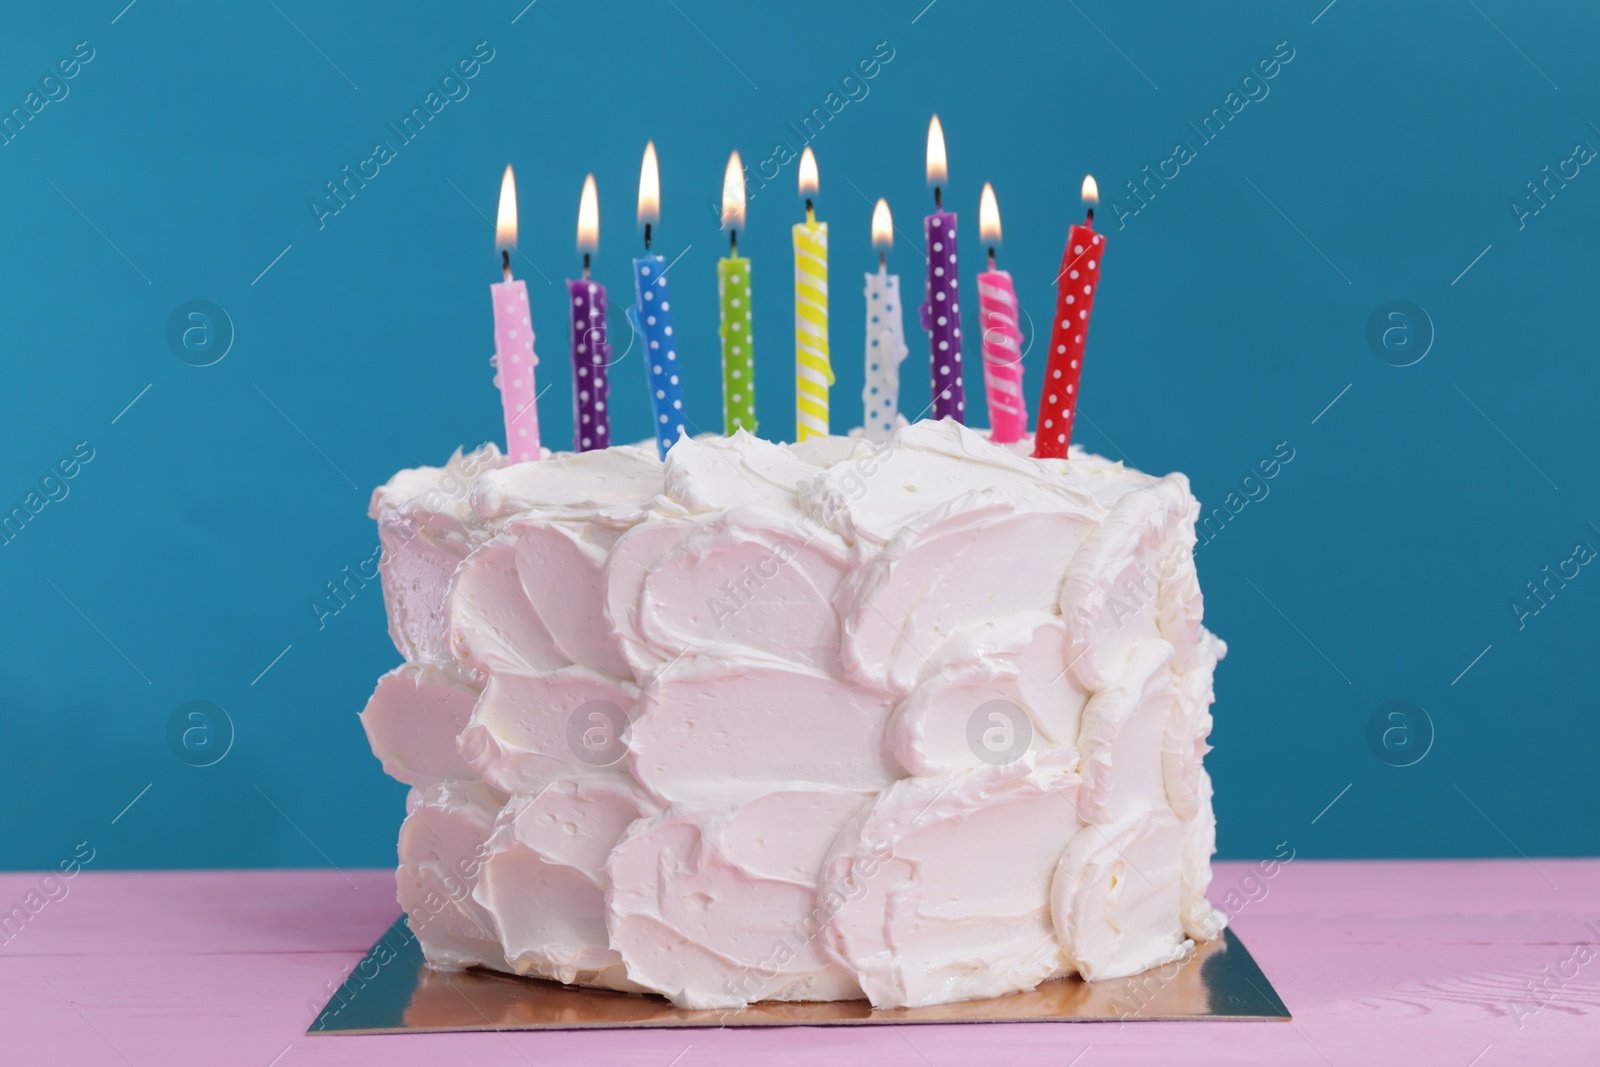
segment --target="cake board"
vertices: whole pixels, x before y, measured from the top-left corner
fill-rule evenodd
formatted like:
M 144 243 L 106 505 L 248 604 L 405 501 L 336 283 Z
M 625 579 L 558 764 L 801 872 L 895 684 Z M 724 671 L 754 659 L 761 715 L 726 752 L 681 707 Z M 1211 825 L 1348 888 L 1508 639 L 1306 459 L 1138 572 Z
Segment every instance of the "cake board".
M 387 929 L 338 989 L 307 1031 L 309 1035 L 569 1029 L 899 1025 L 998 1022 L 1062 1022 L 1184 1020 L 1290 1020 L 1290 1013 L 1245 946 L 1230 928 L 1183 960 L 1128 978 L 1089 982 L 1073 977 L 1047 982 L 1028 992 L 914 1008 L 876 1009 L 864 1000 L 825 1002 L 762 1002 L 744 1008 L 700 1010 L 678 1008 L 660 996 L 573 987 L 542 979 L 522 978 L 482 969 L 448 972 L 429 969 L 403 915 Z

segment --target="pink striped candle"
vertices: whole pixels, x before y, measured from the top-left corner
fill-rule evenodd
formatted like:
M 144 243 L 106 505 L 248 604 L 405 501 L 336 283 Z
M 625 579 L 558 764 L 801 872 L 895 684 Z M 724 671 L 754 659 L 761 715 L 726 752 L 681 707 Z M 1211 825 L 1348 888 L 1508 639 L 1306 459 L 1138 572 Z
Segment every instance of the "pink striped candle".
M 1007 271 L 992 270 L 978 274 L 980 314 L 984 330 L 982 336 L 982 357 L 992 440 L 997 443 L 1009 443 L 1023 439 L 1026 433 L 1027 410 L 1023 399 L 1022 336 L 1018 322 L 1018 305 L 1011 276 Z
M 1000 217 L 992 186 L 985 182 L 980 203 L 980 237 L 988 246 L 988 271 L 978 274 L 980 321 L 983 327 L 981 346 L 992 442 L 1011 443 L 1022 439 L 1026 433 L 1027 412 L 1022 393 L 1022 358 L 1018 303 L 1010 273 L 995 268 L 995 247 L 1001 240 Z
M 503 176 L 496 227 L 496 247 L 501 251 L 503 282 L 491 285 L 495 338 L 495 383 L 501 391 L 507 440 L 506 455 L 514 462 L 533 461 L 541 458 L 534 371 L 538 361 L 533 346 L 534 337 L 525 282 L 512 278 L 509 256 L 517 241 L 517 213 L 513 170 L 508 164 Z

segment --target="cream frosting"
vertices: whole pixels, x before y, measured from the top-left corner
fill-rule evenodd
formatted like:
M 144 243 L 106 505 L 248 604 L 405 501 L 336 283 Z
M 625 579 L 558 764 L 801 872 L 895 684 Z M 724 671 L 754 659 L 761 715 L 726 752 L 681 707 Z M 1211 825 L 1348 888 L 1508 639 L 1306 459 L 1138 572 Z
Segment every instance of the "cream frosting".
M 397 897 L 430 962 L 441 968 L 458 969 L 479 965 L 500 968 L 506 964 L 497 919 L 474 898 L 497 813 L 505 806 L 509 798 L 477 780 L 448 780 L 435 783 L 424 790 L 412 789 L 398 842 Z
M 757 1000 L 852 1000 L 862 995 L 849 970 L 831 958 L 821 940 L 817 875 L 826 849 L 838 827 L 871 798 L 869 793 L 791 788 L 712 803 L 685 803 L 635 825 L 607 862 L 612 885 L 608 900 L 612 944 L 621 951 L 632 979 L 688 1008 L 733 1008 Z
M 407 662 L 443 664 L 455 662 L 447 644 L 445 613 L 452 576 L 483 533 L 469 502 L 474 481 L 479 474 L 501 467 L 504 459 L 491 443 L 468 455 L 458 449 L 445 467 L 403 470 L 372 494 L 368 515 L 378 521 L 382 555 L 379 566 L 392 639 Z
M 836 839 L 835 850 L 826 863 L 821 898 L 832 914 L 826 938 L 830 953 L 856 975 L 869 999 L 877 1005 L 916 1006 L 1016 992 L 1069 972 L 1051 924 L 1051 889 L 1059 859 L 1080 828 L 1076 799 L 1080 786 L 1067 751 L 1028 754 L 1011 763 L 942 776 L 920 776 L 899 780 Z
M 622 778 L 561 778 L 533 794 L 513 797 L 500 813 L 488 841 L 488 853 L 473 900 L 494 916 L 510 970 L 566 982 L 642 991 L 646 988 L 630 981 L 620 954 L 612 947 L 606 926 L 607 860 L 633 823 L 660 810 L 643 792 Z
M 361 717 L 373 751 L 380 754 L 385 773 L 406 784 L 422 789 L 440 782 L 472 778 L 475 774 L 462 757 L 457 739 L 468 724 L 482 688 L 449 668 L 407 663 L 382 676 Z
M 399 894 L 431 964 L 487 967 L 569 982 L 659 993 L 686 1007 L 730 1007 L 764 999 L 867 999 L 885 1007 L 1013 993 L 1061 975 L 1121 977 L 1172 959 L 1220 932 L 1225 916 L 1206 901 L 1215 831 L 1205 767 L 1214 666 L 1227 649 L 1205 629 L 1192 552 L 1197 505 L 1182 474 L 1158 479 L 1075 449 L 1067 460 L 1037 460 L 949 421 L 908 424 L 880 443 L 844 436 L 781 446 L 745 434 L 680 440 L 662 462 L 650 443 L 507 465 L 492 446 L 398 475 L 372 497 L 385 551 L 381 572 L 393 639 L 407 663 L 381 678 L 362 720 L 387 773 L 415 787 L 400 842 Z

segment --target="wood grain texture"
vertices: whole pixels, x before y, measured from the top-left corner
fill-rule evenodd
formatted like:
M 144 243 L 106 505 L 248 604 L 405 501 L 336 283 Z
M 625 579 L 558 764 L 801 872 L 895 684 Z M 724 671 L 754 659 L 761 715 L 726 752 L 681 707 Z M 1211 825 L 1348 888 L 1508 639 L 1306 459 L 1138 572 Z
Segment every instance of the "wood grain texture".
M 1294 1023 L 1171 1023 L 999 1025 L 831 1030 L 473 1034 L 364 1037 L 304 1036 L 317 1007 L 397 913 L 390 871 L 84 872 L 0 948 L 0 1048 L 6 1063 L 181 1065 L 239 1064 L 272 1067 L 348 1064 L 621 1064 L 651 1067 L 748 1064 L 862 1063 L 934 1067 L 1003 1062 L 1009 1067 L 1127 1064 L 1495 1065 L 1600 1062 L 1600 860 L 1503 861 L 1340 863 L 1294 861 L 1268 882 L 1266 895 L 1239 910 L 1234 924 L 1295 1015 Z M 40 882 L 35 874 L 0 875 L 0 909 L 22 901 Z M 1219 862 L 1213 898 L 1219 900 L 1254 867 Z

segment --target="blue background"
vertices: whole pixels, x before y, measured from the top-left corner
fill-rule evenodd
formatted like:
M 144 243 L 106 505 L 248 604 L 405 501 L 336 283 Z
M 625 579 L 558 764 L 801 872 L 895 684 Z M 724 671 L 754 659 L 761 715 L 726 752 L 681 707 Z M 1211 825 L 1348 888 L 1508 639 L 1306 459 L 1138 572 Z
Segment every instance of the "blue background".
M 724 244 L 710 210 L 730 147 L 757 163 L 881 41 L 894 57 L 815 139 L 832 239 L 835 428 L 860 419 L 860 271 L 871 269 L 870 200 L 886 195 L 902 232 L 890 262 L 916 287 L 928 113 L 943 117 L 968 277 L 978 266 L 976 203 L 983 180 L 996 185 L 1022 304 L 1040 317 L 1086 170 L 1099 176 L 1109 245 L 1089 349 L 1078 441 L 1150 471 L 1186 470 L 1203 502 L 1215 506 L 1285 440 L 1296 456 L 1199 554 L 1210 625 L 1232 648 L 1218 674 L 1213 769 L 1222 856 L 1263 856 L 1288 840 L 1302 857 L 1595 854 L 1595 653 L 1600 577 L 1588 566 L 1520 626 L 1510 602 L 1583 541 L 1600 548 L 1594 443 L 1600 172 L 1588 165 L 1520 226 L 1510 204 L 1582 142 L 1600 147 L 1599 8 L 1578 4 L 1305 2 L 1178 5 L 811 2 L 801 9 L 692 0 L 439 4 L 109 1 L 13 7 L 0 42 L 0 108 L 11 109 L 81 40 L 95 57 L 0 153 L 0 511 L 15 507 L 82 440 L 95 457 L 0 553 L 3 865 L 50 866 L 88 838 L 106 867 L 389 864 L 405 790 L 382 775 L 355 718 L 378 675 L 396 663 L 375 584 L 319 629 L 309 601 L 375 546 L 367 495 L 396 470 L 500 434 L 489 368 L 492 216 L 502 166 L 518 166 L 523 260 L 541 341 L 546 440 L 571 440 L 563 309 L 580 185 L 592 169 L 601 193 L 600 279 L 626 304 L 639 156 L 649 137 L 660 149 L 665 202 L 658 248 L 670 256 L 694 421 L 719 424 L 714 263 Z M 799 216 L 792 165 L 749 205 L 762 433 L 793 433 L 789 227 Z M 308 204 L 484 40 L 495 59 L 338 214 L 318 223 Z M 1121 229 L 1110 201 L 1162 159 L 1282 41 L 1295 58 Z M 203 369 L 177 359 L 165 339 L 169 315 L 192 298 L 221 305 L 237 334 L 226 359 Z M 236 734 L 225 759 L 200 769 L 176 759 L 166 732 L 174 708 L 194 699 L 222 706 Z M 1436 336 L 1421 362 L 1395 368 L 1367 340 L 1373 310 L 1395 298 L 1422 306 L 1412 337 Z M 1368 720 L 1391 699 L 1426 708 L 1434 736 L 1417 764 L 1369 742 Z M 615 370 L 618 438 L 648 434 L 636 353 Z M 913 329 L 902 409 L 917 412 L 929 398 Z M 1042 349 L 1027 360 L 1029 394 L 1037 396 Z M 1429 732 L 1412 713 L 1413 753 Z

